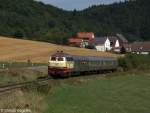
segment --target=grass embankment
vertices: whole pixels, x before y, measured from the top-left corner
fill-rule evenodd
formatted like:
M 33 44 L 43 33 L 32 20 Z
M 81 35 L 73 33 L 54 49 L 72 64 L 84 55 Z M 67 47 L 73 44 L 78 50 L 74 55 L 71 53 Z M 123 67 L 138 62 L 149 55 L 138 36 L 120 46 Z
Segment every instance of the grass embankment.
M 125 72 L 113 74 L 113 76 L 107 77 L 101 77 L 95 76 L 91 77 L 91 76 L 67 79 L 65 80 L 55 80 L 50 83 L 49 87 L 43 89 L 47 89 L 48 90 L 44 92 L 40 90 L 38 89 L 40 88 L 35 88 L 35 90 L 29 91 L 31 90 L 20 91 L 20 93 L 12 93 L 11 96 L 3 97 L 0 102 L 0 106 L 9 108 L 13 108 L 17 106 L 17 108 L 26 108 L 26 106 L 33 111 L 31 112 L 34 113 L 149 113 L 150 109 L 150 81 L 150 75 L 149 71 L 145 72 L 135 72 L 125 73 Z
M 2 85 L 10 83 L 24 82 L 29 81 L 36 80 L 38 77 L 47 76 L 47 64 L 40 63 L 22 62 L 0 62 L 0 85 Z
M 19 62 L 7 61 L 3 62 L 5 61 L 0 61 L 0 69 L 4 69 L 15 68 L 22 68 L 29 67 L 42 66 L 46 66 L 49 64 L 47 63 L 32 63 L 30 60 L 26 62 Z

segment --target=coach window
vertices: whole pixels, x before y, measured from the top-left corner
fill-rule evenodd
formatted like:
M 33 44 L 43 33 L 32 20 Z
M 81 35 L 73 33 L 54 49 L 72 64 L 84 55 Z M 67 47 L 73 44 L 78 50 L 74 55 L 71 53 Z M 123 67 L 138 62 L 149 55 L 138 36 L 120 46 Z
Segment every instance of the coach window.
M 66 61 L 73 61 L 73 59 L 74 58 L 70 57 L 65 58 L 68 60 Z

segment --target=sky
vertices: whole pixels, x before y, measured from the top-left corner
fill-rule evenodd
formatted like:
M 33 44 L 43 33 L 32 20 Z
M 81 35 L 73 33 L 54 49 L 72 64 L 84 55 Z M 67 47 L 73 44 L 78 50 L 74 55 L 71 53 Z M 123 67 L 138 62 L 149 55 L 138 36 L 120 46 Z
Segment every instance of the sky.
M 123 0 L 38 0 L 36 1 L 41 1 L 47 4 L 50 4 L 63 9 L 68 10 L 72 10 L 76 9 L 77 10 L 81 10 L 89 7 L 89 6 L 101 4 L 110 4 L 114 2 L 125 1 Z

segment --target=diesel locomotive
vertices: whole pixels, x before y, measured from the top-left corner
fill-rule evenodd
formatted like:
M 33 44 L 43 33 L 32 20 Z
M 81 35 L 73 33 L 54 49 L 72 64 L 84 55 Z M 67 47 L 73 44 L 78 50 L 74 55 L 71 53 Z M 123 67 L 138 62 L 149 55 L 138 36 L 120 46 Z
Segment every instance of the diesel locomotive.
M 117 59 L 112 57 L 107 57 L 89 56 L 84 56 L 72 55 L 65 53 L 62 51 L 57 51 L 56 53 L 50 56 L 48 68 L 48 74 L 53 77 L 57 78 L 58 77 L 69 77 L 73 75 L 78 75 L 86 73 L 98 73 L 111 71 L 115 71 L 117 69 L 118 65 Z

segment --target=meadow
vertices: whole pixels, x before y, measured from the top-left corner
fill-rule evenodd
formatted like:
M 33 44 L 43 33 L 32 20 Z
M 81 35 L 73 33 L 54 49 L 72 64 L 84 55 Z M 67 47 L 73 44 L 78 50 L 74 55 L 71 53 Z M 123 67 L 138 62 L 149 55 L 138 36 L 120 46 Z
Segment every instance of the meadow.
M 35 63 L 27 62 L 29 63 L 25 62 L 0 62 L 0 85 L 4 85 L 8 84 L 17 83 L 30 81 L 34 81 L 35 80 L 39 77 L 47 76 L 47 64 L 45 63 Z
M 137 71 L 123 72 L 119 72 L 105 75 L 105 74 L 101 75 L 85 76 L 72 78 L 61 80 L 53 80 L 43 87 L 39 88 L 36 84 L 35 87 L 30 89 L 23 90 L 19 90 L 8 95 L 0 98 L 0 106 L 8 108 L 28 108 L 32 110 L 32 113 L 149 113 L 150 109 L 150 95 L 150 75 L 149 71 L 141 72 L 143 71 Z
M 137 75 L 133 74 L 129 74 L 125 76 L 118 76 L 110 78 L 105 78 L 98 80 L 94 80 L 78 85 L 73 85 L 63 84 L 62 86 L 55 89 L 54 92 L 51 97 L 47 102 L 48 104 L 48 108 L 47 113 L 49 112 L 54 113 L 102 113 L 149 113 L 150 109 L 150 81 L 150 74 L 146 75 L 139 74 Z

